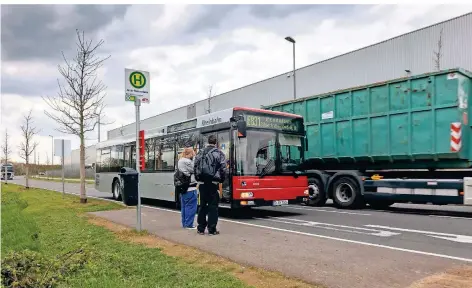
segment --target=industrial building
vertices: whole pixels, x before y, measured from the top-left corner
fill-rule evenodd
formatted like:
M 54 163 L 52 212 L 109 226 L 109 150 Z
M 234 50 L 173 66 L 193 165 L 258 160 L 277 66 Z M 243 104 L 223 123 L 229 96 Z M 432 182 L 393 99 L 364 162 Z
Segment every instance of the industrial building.
M 437 69 L 433 54 L 438 50 L 438 42 L 441 34 L 442 42 L 442 55 L 440 59 L 440 69 L 461 68 L 472 71 L 472 12 L 464 15 L 442 22 L 360 49 L 329 59 L 300 68 L 296 69 L 296 84 L 297 98 L 306 97 L 351 87 L 360 86 L 406 76 L 410 74 L 414 75 L 433 71 Z M 288 72 L 215 96 L 211 99 L 211 110 L 216 111 L 236 106 L 247 106 L 257 108 L 263 106 L 293 99 L 293 78 L 292 71 Z M 202 100 L 192 104 L 182 107 L 142 120 L 140 128 L 145 130 L 189 119 L 205 114 L 208 108 L 208 100 Z M 135 133 L 135 124 L 131 123 L 125 126 L 108 131 L 107 138 L 111 139 L 121 136 Z M 80 161 L 71 156 L 72 165 Z M 94 146 L 89 146 L 89 153 L 93 155 Z

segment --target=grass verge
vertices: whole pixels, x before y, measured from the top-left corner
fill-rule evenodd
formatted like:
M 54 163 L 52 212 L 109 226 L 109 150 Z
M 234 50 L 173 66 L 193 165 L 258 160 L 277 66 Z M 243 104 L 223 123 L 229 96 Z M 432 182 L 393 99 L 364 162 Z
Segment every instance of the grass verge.
M 438 273 L 425 278 L 418 281 L 412 284 L 409 288 L 468 288 L 472 287 L 472 266 L 465 266 L 461 267 L 456 267 L 448 270 L 442 273 Z
M 175 258 L 167 256 L 159 250 L 117 239 L 112 232 L 102 227 L 91 224 L 83 214 L 87 212 L 124 208 L 114 203 L 90 199 L 88 204 L 79 204 L 79 197 L 67 195 L 63 201 L 61 194 L 54 192 L 37 189 L 26 190 L 18 185 L 2 186 L 2 242 L 5 236 L 10 239 L 33 239 L 31 233 L 39 235 L 32 241 L 26 240 L 20 245 L 13 245 L 12 241 L 5 241 L 2 245 L 2 260 L 6 252 L 29 248 L 34 249 L 46 257 L 54 258 L 69 251 L 83 247 L 89 256 L 84 267 L 64 279 L 59 286 L 74 287 L 201 287 L 247 287 L 247 285 L 228 273 L 216 273 L 212 270 L 197 268 Z M 29 229 L 25 231 L 16 229 L 9 221 L 15 216 L 22 215 L 22 220 L 31 223 Z M 19 206 L 15 203 L 28 203 L 29 205 L 23 210 L 17 207 L 9 210 L 8 207 Z
M 127 208 L 111 202 L 89 199 L 88 204 L 80 204 L 78 196 L 68 195 L 63 199 L 61 194 L 55 192 L 31 188 L 27 190 L 19 185 L 2 185 L 2 260 L 8 252 L 28 249 L 36 251 L 45 257 L 53 258 L 74 250 L 86 251 L 87 258 L 83 267 L 66 276 L 59 283 L 57 287 L 235 287 L 314 287 L 305 283 L 287 278 L 277 273 L 269 272 L 254 268 L 246 268 L 223 258 L 188 247 L 171 243 L 145 233 L 138 233 L 132 230 L 98 218 L 92 218 L 85 212 L 89 212 Z

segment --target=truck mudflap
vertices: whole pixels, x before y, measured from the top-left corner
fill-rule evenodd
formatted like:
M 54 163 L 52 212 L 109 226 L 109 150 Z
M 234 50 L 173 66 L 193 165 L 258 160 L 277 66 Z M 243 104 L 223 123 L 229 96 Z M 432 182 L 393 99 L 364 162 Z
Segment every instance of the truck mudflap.
M 472 177 L 468 177 L 464 178 L 464 183 L 463 192 L 464 194 L 463 199 L 464 205 L 471 205 L 472 207 Z

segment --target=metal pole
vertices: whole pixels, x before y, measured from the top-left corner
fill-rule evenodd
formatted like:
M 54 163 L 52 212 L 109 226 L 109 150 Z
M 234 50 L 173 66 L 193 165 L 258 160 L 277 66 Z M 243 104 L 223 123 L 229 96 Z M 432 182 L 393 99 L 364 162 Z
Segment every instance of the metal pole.
M 48 135 L 50 136 L 52 140 L 52 144 L 51 149 L 52 149 L 51 151 L 52 153 L 51 158 L 52 156 L 51 163 L 52 167 L 54 164 L 54 139 L 52 135 Z
M 64 139 L 62 139 L 62 153 L 61 157 L 62 167 L 62 183 L 63 199 L 65 195 L 65 191 L 64 174 L 65 174 L 64 171 L 64 145 L 65 147 L 64 143 Z
M 138 196 L 137 213 L 137 232 L 141 231 L 141 203 L 140 184 L 140 180 L 139 182 L 140 176 L 140 157 L 139 133 L 140 129 L 140 109 L 141 101 L 139 97 L 135 97 L 136 117 L 136 158 L 136 171 L 138 172 L 137 181 L 137 192 Z
M 295 66 L 295 41 L 293 44 L 293 85 L 294 95 L 294 99 L 296 99 L 296 83 Z
M 98 142 L 100 142 L 100 122 L 101 118 L 99 113 L 98 120 Z

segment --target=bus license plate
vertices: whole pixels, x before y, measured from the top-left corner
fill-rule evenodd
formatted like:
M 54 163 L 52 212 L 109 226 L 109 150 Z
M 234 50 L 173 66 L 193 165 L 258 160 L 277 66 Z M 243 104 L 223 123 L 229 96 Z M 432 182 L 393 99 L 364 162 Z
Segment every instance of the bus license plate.
M 288 200 L 277 200 L 273 201 L 273 206 L 275 206 L 288 205 Z

